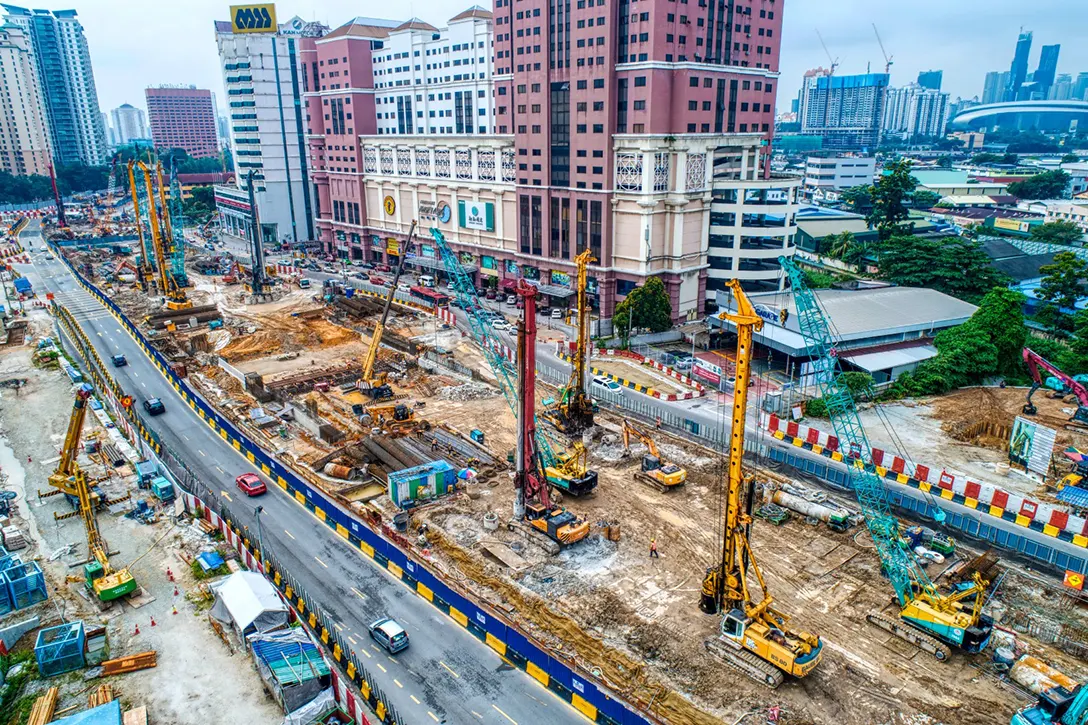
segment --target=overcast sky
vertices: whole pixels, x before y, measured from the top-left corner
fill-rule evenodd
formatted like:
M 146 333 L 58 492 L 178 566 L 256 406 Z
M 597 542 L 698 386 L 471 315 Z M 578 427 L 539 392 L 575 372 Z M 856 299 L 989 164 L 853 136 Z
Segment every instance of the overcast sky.
M 870 62 L 873 70 L 882 70 L 884 62 L 871 25 L 876 22 L 887 50 L 893 56 L 892 85 L 901 85 L 915 79 L 919 70 L 944 69 L 944 89 L 954 97 L 981 95 L 984 74 L 991 70 L 1008 70 L 1020 26 L 1035 32 L 1029 70 L 1035 70 L 1041 44 L 1061 44 L 1058 73 L 1088 72 L 1088 43 L 1082 42 L 1088 22 L 1088 0 L 776 0 L 784 15 L 778 109 L 787 111 L 805 69 L 829 64 L 815 31 L 819 28 L 833 56 L 839 58 L 841 74 L 863 73 Z M 181 2 L 150 2 L 146 0 L 71 0 L 47 7 L 77 9 L 88 36 L 101 107 L 105 112 L 125 102 L 144 108 L 144 87 L 166 83 L 190 84 L 212 89 L 223 109 L 222 83 L 212 23 L 216 19 L 228 19 L 230 0 L 185 0 Z M 296 15 L 336 27 L 355 15 L 416 16 L 440 26 L 475 0 L 406 0 L 384 4 L 354 0 L 282 0 L 276 4 L 280 22 Z M 398 8 L 393 14 L 382 8 Z

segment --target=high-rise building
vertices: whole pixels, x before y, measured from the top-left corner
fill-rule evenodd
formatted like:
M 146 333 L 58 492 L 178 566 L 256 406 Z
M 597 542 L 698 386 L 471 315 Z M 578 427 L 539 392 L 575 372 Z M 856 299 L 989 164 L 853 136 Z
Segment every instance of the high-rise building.
M 147 88 L 145 92 L 151 135 L 155 147 L 163 151 L 174 148 L 184 149 L 192 158 L 212 157 L 218 154 L 216 130 L 216 119 L 210 90 L 198 89 L 194 86 L 181 87 L 171 86 L 162 86 L 155 88 Z
M 299 59 L 327 30 L 326 26 L 305 21 L 296 16 L 279 25 L 275 33 L 233 33 L 230 21 L 216 21 L 214 27 L 227 96 L 230 145 L 232 149 L 236 173 L 234 186 L 215 186 L 215 195 L 222 233 L 248 241 L 253 218 L 248 192 L 248 175 L 253 172 L 254 189 L 262 240 L 272 243 L 292 243 L 316 239 L 313 224 L 314 215 L 307 158 L 303 92 L 307 79 L 300 71 Z M 337 86 L 350 88 L 355 79 L 335 66 L 331 68 L 312 68 L 313 78 L 334 72 Z M 310 107 L 310 113 L 322 113 L 322 107 Z
M 123 145 L 137 139 L 145 139 L 149 138 L 144 112 L 140 109 L 126 103 L 112 110 L 111 114 L 112 120 L 112 127 L 116 145 Z
M 1088 72 L 1079 72 L 1074 83 L 1071 98 L 1073 100 L 1088 100 Z
M 1069 74 L 1059 74 L 1050 89 L 1048 96 L 1048 100 L 1069 100 L 1072 98 L 1073 86 L 1072 76 Z
M 1013 60 L 1011 64 L 1006 87 L 1002 100 L 1011 101 L 1018 99 L 1020 88 L 1026 78 L 1028 70 L 1028 62 L 1032 41 L 1032 33 L 1021 31 L 1017 41 Z
M 997 103 L 1004 100 L 1005 93 L 1009 83 L 1010 72 L 994 71 L 986 73 L 983 92 L 981 98 L 981 104 L 988 104 Z
M 833 76 L 823 69 L 806 73 L 802 87 L 801 110 L 801 134 L 822 136 L 824 148 L 847 148 L 862 149 L 875 147 L 879 143 L 885 98 L 889 80 L 889 74 L 868 74 L 848 76 Z
M 105 131 L 99 106 L 88 45 L 75 10 L 50 11 L 37 9 L 31 10 L 11 5 L 2 5 L 6 22 L 20 27 L 31 40 L 31 53 L 38 73 L 54 157 L 61 164 L 99 165 L 106 162 L 108 155 Z
M 929 89 L 940 90 L 943 77 L 943 70 L 929 70 L 919 72 L 917 82 L 918 85 Z
M 230 139 L 229 124 L 226 116 L 221 115 L 217 117 L 217 131 L 220 147 L 229 147 Z
M 897 136 L 907 139 L 940 137 L 944 135 L 948 119 L 949 94 L 913 83 L 901 88 L 891 88 L 887 90 L 881 126 L 884 134 Z
M 1060 44 L 1042 46 L 1038 66 L 1032 77 L 1032 81 L 1040 86 L 1044 100 L 1049 93 L 1050 86 L 1054 83 L 1060 49 Z
M 33 60 L 31 43 L 22 29 L 13 25 L 0 26 L 0 76 L 3 80 L 0 94 L 0 170 L 16 175 L 47 175 L 52 156 L 50 140 L 38 73 Z

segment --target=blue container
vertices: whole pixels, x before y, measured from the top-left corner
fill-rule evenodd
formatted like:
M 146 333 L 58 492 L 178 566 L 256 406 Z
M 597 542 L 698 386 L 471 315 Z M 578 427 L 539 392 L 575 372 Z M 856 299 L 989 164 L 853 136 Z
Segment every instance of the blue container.
M 421 502 L 438 498 L 452 491 L 457 479 L 456 472 L 450 464 L 442 459 L 415 467 L 389 473 L 388 478 L 388 490 L 390 498 L 398 507 L 407 508 Z
M 36 562 L 22 563 L 16 558 L 12 564 L 3 571 L 3 580 L 12 604 L 15 609 L 22 609 L 45 600 L 48 596 L 44 576 L 40 567 Z
M 40 630 L 35 644 L 35 656 L 40 673 L 46 678 L 85 667 L 84 655 L 85 633 L 83 623 L 79 621 Z

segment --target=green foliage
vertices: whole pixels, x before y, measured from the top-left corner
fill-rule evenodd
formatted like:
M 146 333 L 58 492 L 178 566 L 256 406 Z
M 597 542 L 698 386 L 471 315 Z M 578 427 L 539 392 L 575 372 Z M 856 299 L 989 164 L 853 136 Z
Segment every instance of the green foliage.
M 812 289 L 823 289 L 830 288 L 834 283 L 836 279 L 833 275 L 826 273 L 809 270 L 802 270 L 807 286 Z
M 850 392 L 855 400 L 870 399 L 872 395 L 873 378 L 870 374 L 858 371 L 847 371 L 839 374 L 838 379 Z M 828 417 L 827 406 L 823 398 L 816 398 L 805 403 L 805 415 L 824 418 Z
M 1065 334 L 1072 329 L 1073 319 L 1061 309 L 1073 309 L 1077 301 L 1088 293 L 1084 281 L 1088 271 L 1088 263 L 1072 252 L 1061 252 L 1056 254 L 1052 264 L 1042 266 L 1039 271 L 1043 276 L 1037 292 L 1037 297 L 1045 302 L 1038 315 L 1041 322 L 1057 334 Z
M 868 224 L 877 229 L 879 241 L 885 241 L 901 231 L 902 226 L 909 216 L 907 201 L 919 183 L 910 173 L 912 164 L 909 160 L 901 159 L 884 166 L 884 172 L 869 189 L 872 200 L 872 207 L 866 218 Z
M 1060 158 L 1060 163 L 1075 163 L 1080 161 L 1080 157 L 1074 153 L 1066 153 Z
M 1033 175 L 1024 180 L 1010 183 L 1008 187 L 1008 192 L 1022 199 L 1049 199 L 1063 197 L 1070 181 L 1070 175 L 1062 170 L 1052 170 Z
M 935 192 L 924 189 L 922 190 L 917 190 L 912 194 L 911 201 L 914 208 L 922 209 L 931 208 L 937 205 L 941 199 L 941 195 Z
M 1054 222 L 1045 223 L 1032 228 L 1030 233 L 1032 240 L 1047 243 L 1069 245 L 1082 240 L 1083 234 L 1078 226 L 1072 221 L 1059 220 Z
M 880 246 L 879 273 L 883 279 L 902 286 L 927 287 L 969 301 L 978 300 L 991 289 L 1002 284 L 1006 277 L 991 267 L 990 260 L 977 241 L 958 237 L 937 239 L 914 236 L 895 236 Z
M 841 196 L 842 200 L 853 208 L 856 212 L 868 212 L 872 207 L 872 202 L 871 187 L 867 185 L 860 185 L 848 188 L 842 191 Z
M 1088 372 L 1088 311 L 1080 310 L 1073 316 L 1072 325 L 1072 335 L 1067 344 L 1057 356 L 1050 357 L 1035 345 L 1037 340 L 1032 339 L 1032 349 L 1052 361 L 1056 361 L 1060 368 L 1069 375 L 1075 375 Z
M 47 175 L 16 176 L 4 171 L 0 171 L 0 203 L 21 203 L 53 200 L 52 183 Z M 55 171 L 57 178 L 57 187 L 62 197 L 77 192 L 107 189 L 109 167 L 102 166 L 94 167 L 78 165 L 58 166 Z
M 996 349 L 998 363 L 994 372 L 1007 375 L 1015 374 L 1020 368 L 1022 363 L 1021 352 L 1028 334 L 1024 319 L 1023 308 L 1026 298 L 1023 294 L 1005 287 L 998 286 L 990 290 L 982 299 L 976 312 L 972 315 L 971 324 L 985 332 Z
M 976 155 L 970 159 L 971 163 L 976 165 L 995 164 L 1004 164 L 1009 165 L 1018 163 L 1018 156 L 1013 153 L 998 154 L 996 153 L 984 152 Z
M 936 163 L 937 167 L 942 168 L 952 168 L 953 162 L 953 158 L 949 155 L 945 155 L 938 158 Z
M 204 218 L 215 212 L 214 189 L 210 186 L 203 186 L 199 187 L 194 187 L 191 191 L 191 197 L 183 201 L 182 208 L 182 212 L 187 219 L 191 221 L 199 218 Z
M 645 283 L 631 291 L 616 307 L 612 318 L 617 330 L 622 337 L 626 338 L 632 328 L 647 329 L 651 332 L 661 332 L 672 327 L 672 312 L 671 301 L 663 283 L 659 277 L 650 277 Z

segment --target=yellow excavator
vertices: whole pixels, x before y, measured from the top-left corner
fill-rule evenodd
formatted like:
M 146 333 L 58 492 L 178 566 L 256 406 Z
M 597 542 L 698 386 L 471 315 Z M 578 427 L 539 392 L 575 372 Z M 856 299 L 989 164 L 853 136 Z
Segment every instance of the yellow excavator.
M 720 534 L 722 549 L 720 562 L 708 569 L 702 588 L 700 607 L 707 614 L 722 614 L 718 636 L 705 641 L 708 651 L 748 676 L 773 688 L 779 687 L 786 675 L 802 678 L 812 672 L 822 657 L 822 642 L 818 636 L 790 627 L 790 617 L 776 607 L 755 557 L 750 538 L 755 493 L 752 476 L 743 471 L 747 394 L 751 370 L 753 331 L 761 329 L 763 322 L 735 279 L 728 283 L 736 302 L 736 313 L 724 312 L 718 317 L 734 322 L 737 328 L 736 381 L 732 411 L 727 494 L 724 519 Z M 762 598 L 753 601 L 750 586 L 753 576 Z
M 599 410 L 586 390 L 590 332 L 589 327 L 590 317 L 587 290 L 587 269 L 589 264 L 596 261 L 588 249 L 575 257 L 576 269 L 576 321 L 578 332 L 571 363 L 571 374 L 566 386 L 560 390 L 559 400 L 542 412 L 542 417 L 562 432 L 568 434 L 577 434 L 593 425 L 594 415 Z
M 630 441 L 632 436 L 648 448 L 647 454 L 642 457 L 641 468 L 635 475 L 636 479 L 648 484 L 660 491 L 667 491 L 678 487 L 686 482 L 687 474 L 686 469 L 665 460 L 660 454 L 653 438 L 626 419 L 623 420 L 623 430 L 624 456 L 630 456 Z
M 413 219 L 407 240 L 401 253 L 386 298 L 382 314 L 373 332 L 371 342 L 364 363 L 362 374 L 357 384 L 360 391 L 375 400 L 381 400 L 393 397 L 393 392 L 387 381 L 387 374 L 383 372 L 375 375 L 374 368 L 384 330 L 394 297 L 395 297 L 408 253 L 411 249 L 417 226 L 417 221 Z
M 64 494 L 77 505 L 85 527 L 90 559 L 84 566 L 84 584 L 102 602 L 112 601 L 128 594 L 136 589 L 137 583 L 127 568 L 114 570 L 109 561 L 108 548 L 98 528 L 96 514 L 98 495 L 92 491 L 90 483 L 77 461 L 83 425 L 93 388 L 85 383 L 78 386 L 60 459 L 54 472 L 49 478 L 49 484 Z M 57 518 L 68 518 L 66 514 Z

